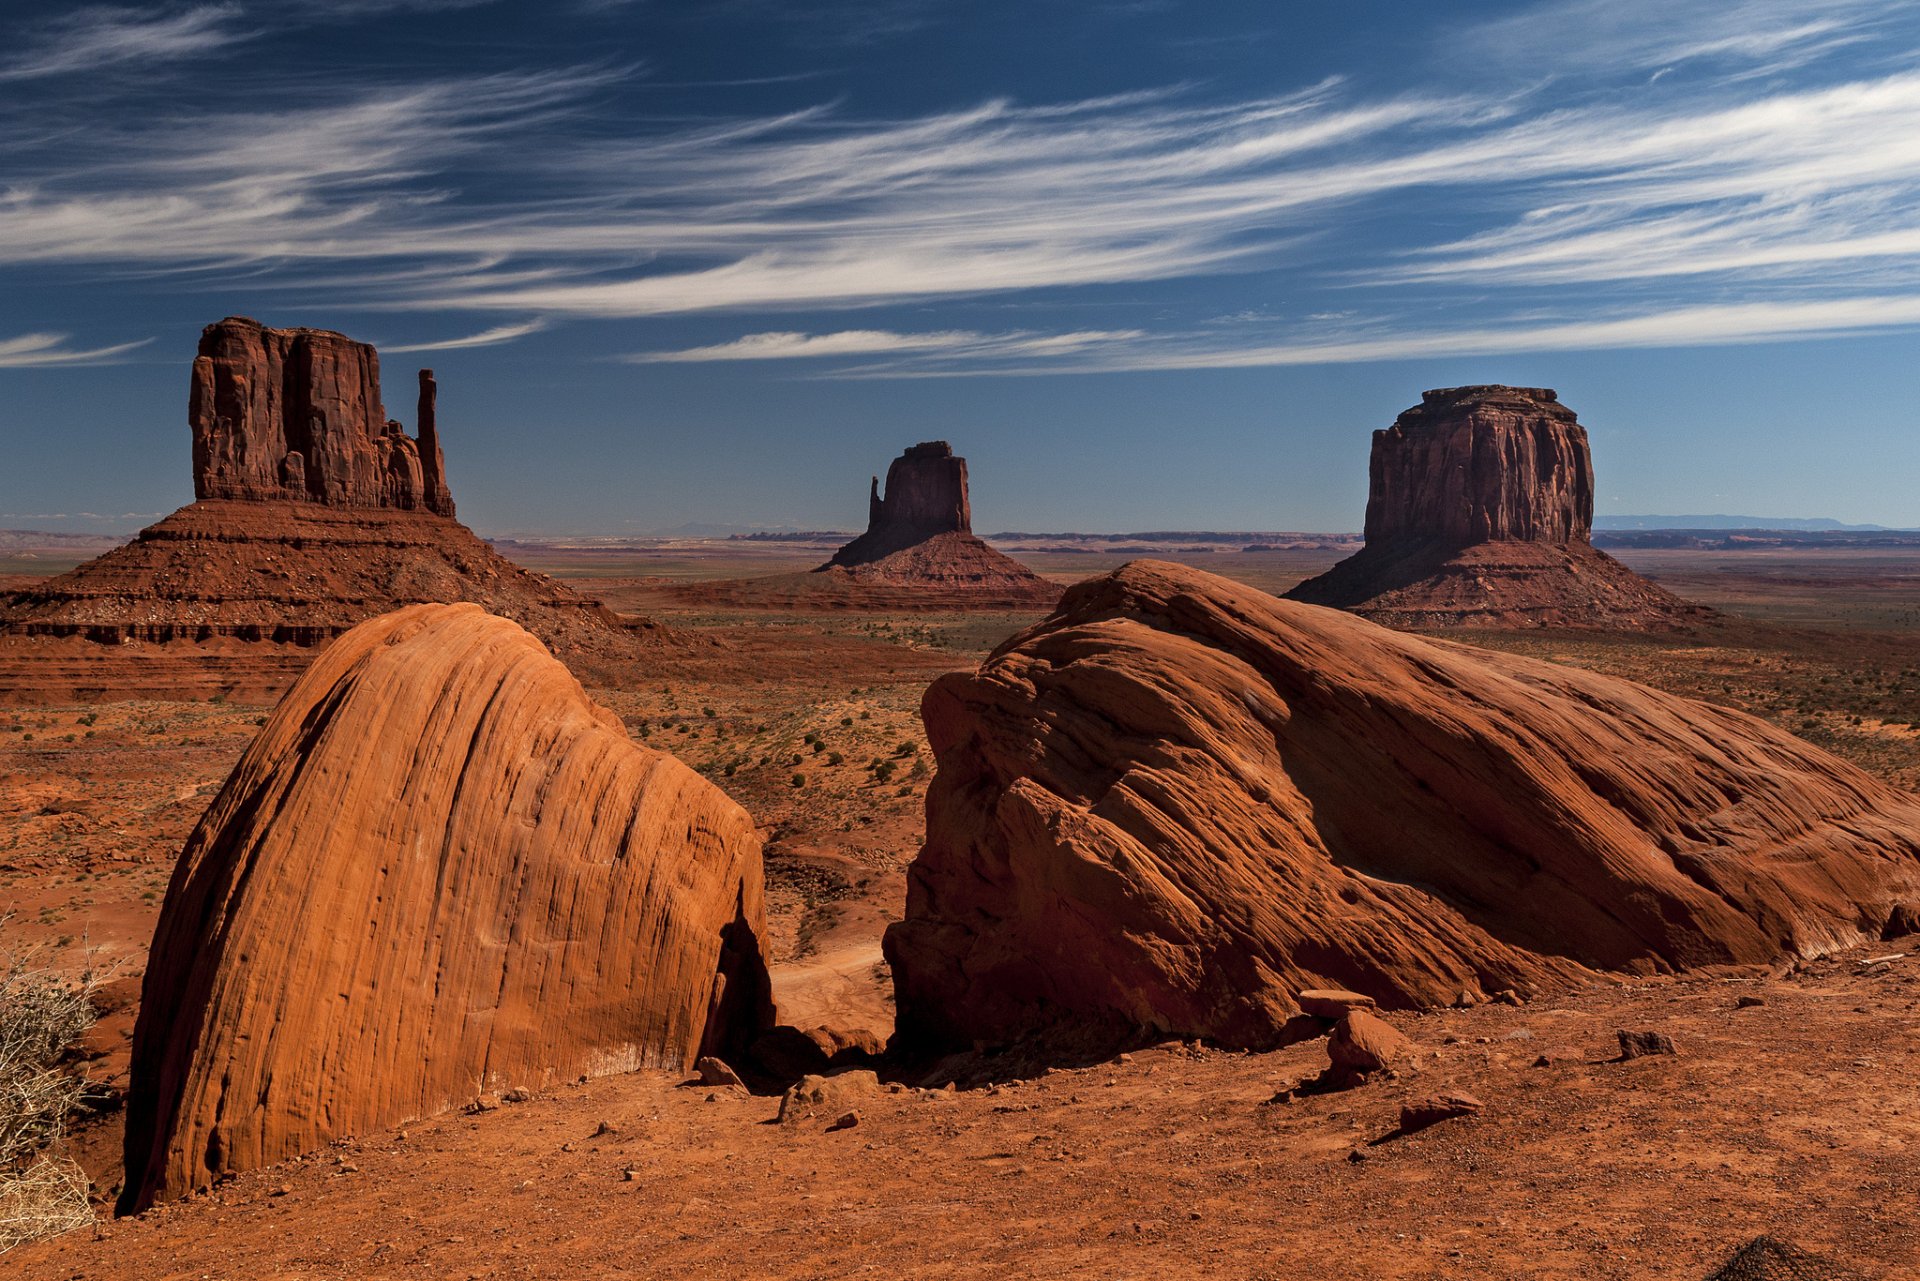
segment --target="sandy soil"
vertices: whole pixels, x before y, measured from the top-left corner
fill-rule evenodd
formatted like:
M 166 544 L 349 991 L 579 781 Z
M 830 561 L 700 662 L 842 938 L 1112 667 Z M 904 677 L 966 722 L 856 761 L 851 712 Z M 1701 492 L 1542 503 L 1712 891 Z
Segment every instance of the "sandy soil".
M 1419 1044 L 1419 1062 L 1398 1079 L 1275 1105 L 1271 1096 L 1325 1064 L 1319 1042 L 1255 1056 L 1170 1044 L 1105 1063 L 951 1092 L 900 1082 L 849 1098 L 859 1123 L 835 1132 L 827 1115 L 776 1125 L 777 1100 L 645 1074 L 597 1080 L 475 1116 L 453 1114 L 343 1142 L 303 1160 L 248 1174 L 198 1199 L 21 1250 L 8 1262 L 28 1278 L 375 1277 L 1205 1277 L 1324 1281 L 1701 1278 L 1750 1236 L 1769 1231 L 1890 1281 L 1920 1268 L 1920 1175 L 1910 1157 L 1920 1133 L 1920 963 L 1911 941 L 1788 974 L 1600 988 L 1546 1005 L 1392 1017 Z M 1487 1104 L 1482 1114 L 1397 1136 L 1400 1103 L 1442 1087 L 1468 1090 Z M 1619 1027 L 1660 1029 L 1676 1041 L 1678 1056 L 1615 1062 Z
M 1754 1232 L 1774 1231 L 1889 1281 L 1920 1275 L 1920 1181 L 1911 1162 L 1920 1119 L 1920 956 L 1863 967 L 1866 957 L 1913 950 L 1911 940 L 1793 973 L 1602 988 L 1539 1005 L 1394 1018 L 1422 1047 L 1418 1070 L 1401 1080 L 1270 1107 L 1265 1100 L 1322 1064 L 1317 1042 L 1258 1057 L 1173 1046 L 1078 1070 L 950 1092 L 922 1092 L 917 1072 L 857 1102 L 858 1126 L 768 1125 L 778 1102 L 644 1075 L 596 1081 L 521 1105 L 428 1120 L 242 1178 L 212 1195 L 8 1255 L 10 1269 L 31 1277 L 1103 1276 L 1699 1278 Z M 715 554 L 671 566 L 514 552 L 623 610 L 654 612 L 702 642 L 593 690 L 642 742 L 674 752 L 731 792 L 763 824 L 778 997 L 792 1022 L 887 1031 L 892 1018 L 877 937 L 900 903 L 930 766 L 916 717 L 920 692 L 935 673 L 972 663 L 1031 616 L 759 613 L 677 605 L 658 579 L 784 571 L 796 557 L 755 547 L 748 562 Z M 86 701 L 0 710 L 0 903 L 7 946 L 40 945 L 65 968 L 116 967 L 86 1070 L 102 1085 L 103 1115 L 82 1132 L 79 1154 L 106 1189 L 118 1178 L 116 1109 L 145 945 L 179 845 L 265 713 L 259 701 Z M 1476 642 L 1597 668 L 1756 712 L 1909 788 L 1920 784 L 1920 627 L 1910 616 L 1919 558 L 1787 565 L 1708 553 L 1625 552 L 1622 558 L 1731 614 L 1724 627 L 1689 638 L 1481 633 Z M 1276 591 L 1338 559 L 1340 549 L 1180 557 Z M 1488 1103 L 1480 1116 L 1383 1142 L 1405 1097 L 1443 1086 L 1469 1089 Z M 1608 1063 L 1616 1027 L 1659 1027 L 1681 1043 L 1680 1058 Z M 1036 551 L 1035 566 L 1065 581 L 1125 554 Z

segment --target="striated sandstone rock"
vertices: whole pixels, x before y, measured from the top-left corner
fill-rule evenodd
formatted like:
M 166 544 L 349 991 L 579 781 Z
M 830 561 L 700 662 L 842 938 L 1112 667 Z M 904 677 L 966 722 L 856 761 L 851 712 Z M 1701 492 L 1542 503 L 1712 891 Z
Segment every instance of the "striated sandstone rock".
M 1871 939 L 1920 882 L 1920 801 L 1757 719 L 1580 670 L 1407 636 L 1340 612 L 1298 605 L 1183 566 L 1140 561 L 1071 588 L 1054 616 L 1001 646 L 977 672 L 944 676 L 928 690 L 922 711 L 939 767 L 927 798 L 927 840 L 910 870 L 905 918 L 886 933 L 903 1046 L 936 1049 L 1064 1035 L 1194 1035 L 1241 1047 L 1277 1043 L 1303 989 L 1346 988 L 1391 1007 L 1436 1006 L 1510 988 L 1537 993 L 1586 980 L 1594 970 L 1652 973 L 1817 953 Z
M 638 746 L 529 633 L 472 605 L 411 607 L 362 625 L 326 649 L 277 708 L 189 839 L 168 889 L 149 960 L 134 1045 L 127 1118 L 124 1211 L 203 1188 L 223 1174 L 277 1161 L 335 1139 L 450 1109 L 485 1093 L 655 1065 L 680 1068 L 704 1054 L 738 1053 L 771 1023 L 759 842 L 748 814 L 673 757 Z
M 1438 542 L 1457 548 L 1484 542 L 1510 540 L 1568 543 L 1589 538 L 1594 506 L 1594 478 L 1586 431 L 1551 389 L 1473 386 L 1425 391 L 1421 404 L 1401 414 L 1392 427 L 1374 434 L 1365 534 L 1368 544 L 1402 541 Z
M 1394 626 L 1572 626 L 1595 625 L 1666 626 L 1711 615 L 1642 579 L 1590 543 L 1595 481 L 1586 431 L 1551 389 L 1482 385 L 1426 391 L 1421 404 L 1403 413 L 1390 428 L 1373 433 L 1364 549 L 1287 594 L 1293 599 L 1345 608 Z
M 399 422 L 387 420 L 381 398 L 378 355 L 372 347 L 327 330 L 269 328 L 245 317 L 230 317 L 205 328 L 194 364 L 189 408 L 197 499 L 294 500 L 339 507 L 381 507 L 453 515 L 454 507 L 445 483 L 434 412 L 435 385 L 430 371 L 422 370 L 417 440 L 407 437 Z

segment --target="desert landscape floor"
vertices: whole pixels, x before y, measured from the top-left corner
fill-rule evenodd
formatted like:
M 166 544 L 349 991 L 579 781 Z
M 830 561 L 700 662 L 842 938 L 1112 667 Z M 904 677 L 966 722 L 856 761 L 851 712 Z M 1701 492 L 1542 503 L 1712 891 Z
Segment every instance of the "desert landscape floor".
M 1770 1231 L 1887 1281 L 1920 1274 L 1920 1181 L 1911 1158 L 1920 1124 L 1920 959 L 1908 939 L 1774 972 L 1611 984 L 1523 1005 L 1391 1017 L 1421 1048 L 1416 1071 L 1348 1092 L 1267 1102 L 1325 1064 L 1319 1041 L 1260 1056 L 1176 1044 L 1023 1080 L 995 1063 L 969 1064 L 966 1089 L 929 1089 L 924 1066 L 798 1124 L 772 1124 L 779 1100 L 648 1074 L 599 1079 L 516 1104 L 428 1119 L 242 1177 L 211 1194 L 10 1253 L 7 1270 L 26 1277 L 1171 1276 L 1302 1278 L 1701 1278 L 1751 1235 Z M 671 751 L 731 793 L 762 824 L 782 1019 L 886 1033 L 892 1023 L 879 932 L 899 912 L 932 766 L 917 719 L 920 692 L 938 672 L 970 665 L 1034 616 L 1011 613 L 721 610 L 690 605 L 666 584 L 803 569 L 811 550 L 680 546 L 646 552 L 514 546 L 511 555 L 627 612 L 650 613 L 697 642 L 590 691 L 648 745 Z M 105 1197 L 118 1181 L 118 1109 L 145 950 L 178 848 L 269 709 L 261 700 L 75 698 L 50 689 L 51 701 L 0 709 L 0 900 L 9 946 L 39 946 L 61 967 L 111 970 L 86 1067 L 99 1097 L 78 1149 Z M 1480 633 L 1458 638 L 1605 671 L 1761 715 L 1905 788 L 1920 786 L 1920 555 L 1660 551 L 1621 554 L 1633 567 L 1729 616 L 1688 634 Z M 1191 563 L 1276 591 L 1327 566 L 1341 550 L 1195 554 Z M 1444 1087 L 1473 1093 L 1483 1112 L 1394 1138 L 1400 1103 Z M 1022 558 L 1062 583 L 1112 566 L 1128 555 L 1036 552 Z M 1620 1028 L 1667 1032 L 1680 1055 L 1613 1063 Z

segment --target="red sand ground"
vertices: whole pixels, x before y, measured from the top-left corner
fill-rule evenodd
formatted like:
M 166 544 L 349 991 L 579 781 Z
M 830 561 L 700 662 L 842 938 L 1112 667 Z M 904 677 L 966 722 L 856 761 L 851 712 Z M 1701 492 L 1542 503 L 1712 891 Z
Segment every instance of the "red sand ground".
M 1262 1102 L 1325 1063 L 1319 1042 L 1257 1057 L 1176 1047 L 996 1088 L 874 1094 L 851 1130 L 769 1125 L 778 1100 L 691 1088 L 658 1074 L 606 1079 L 476 1115 L 441 1116 L 243 1177 L 215 1194 L 9 1254 L 13 1274 L 54 1278 L 1091 1276 L 1282 1278 L 1703 1278 L 1740 1243 L 1767 1230 L 1887 1281 L 1920 1276 L 1920 1180 L 1912 1161 L 1920 1114 L 1920 960 L 1911 939 L 1796 972 L 1596 988 L 1548 1003 L 1392 1018 L 1421 1048 L 1418 1075 L 1269 1108 Z M 837 615 L 672 606 L 638 577 L 733 577 L 781 569 L 780 559 L 569 557 L 515 552 L 624 610 L 654 609 L 698 643 L 593 689 L 646 743 L 673 751 L 730 791 L 764 825 L 779 993 L 795 1021 L 878 1025 L 890 1018 L 877 934 L 901 901 L 900 869 L 917 847 L 927 762 L 915 711 L 935 673 L 972 663 L 1030 615 Z M 74 969 L 91 943 L 122 970 L 88 1072 L 111 1086 L 123 1063 L 146 938 L 178 846 L 264 714 L 238 702 L 150 701 L 0 709 L 0 909 L 13 906 L 9 940 L 44 943 Z M 1674 552 L 1627 561 L 1735 616 L 1725 631 L 1684 639 L 1484 633 L 1476 641 L 1590 666 L 1755 711 L 1907 788 L 1920 783 L 1920 643 L 1911 604 L 1916 558 L 1745 560 Z M 1195 555 L 1193 563 L 1280 590 L 1340 556 L 1333 551 Z M 1477 1093 L 1486 1112 L 1380 1145 L 1405 1097 L 1446 1085 Z M 1681 1057 L 1608 1064 L 1620 1026 L 1670 1032 Z M 82 1132 L 81 1158 L 112 1183 L 117 1114 Z M 1032 556 L 1056 580 L 1105 568 L 1125 554 Z

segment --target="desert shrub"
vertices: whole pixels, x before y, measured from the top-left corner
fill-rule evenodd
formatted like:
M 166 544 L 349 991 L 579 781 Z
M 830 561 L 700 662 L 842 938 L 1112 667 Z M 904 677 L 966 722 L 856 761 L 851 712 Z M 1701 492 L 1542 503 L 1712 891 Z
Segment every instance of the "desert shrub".
M 97 981 L 92 973 L 67 981 L 37 965 L 35 952 L 21 953 L 0 953 L 0 1254 L 26 1242 L 91 1223 L 87 1176 L 62 1152 L 67 1120 L 79 1103 L 86 1083 L 61 1060 L 94 1021 L 91 997 Z

